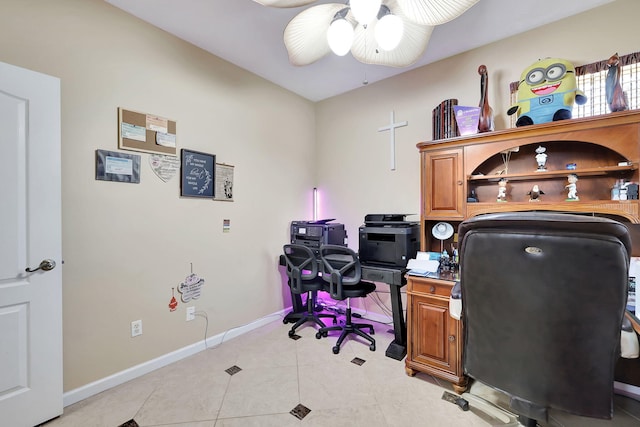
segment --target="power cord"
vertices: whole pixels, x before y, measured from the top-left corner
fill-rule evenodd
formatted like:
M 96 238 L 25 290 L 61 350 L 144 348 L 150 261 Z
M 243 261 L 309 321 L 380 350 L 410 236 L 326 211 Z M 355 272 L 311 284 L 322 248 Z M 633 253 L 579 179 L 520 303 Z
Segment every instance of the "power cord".
M 194 316 L 199 317 L 203 317 L 205 320 L 205 330 L 204 337 L 205 349 L 208 349 L 207 344 L 208 324 L 208 317 L 206 312 L 204 311 L 196 311 L 195 313 L 194 311 Z

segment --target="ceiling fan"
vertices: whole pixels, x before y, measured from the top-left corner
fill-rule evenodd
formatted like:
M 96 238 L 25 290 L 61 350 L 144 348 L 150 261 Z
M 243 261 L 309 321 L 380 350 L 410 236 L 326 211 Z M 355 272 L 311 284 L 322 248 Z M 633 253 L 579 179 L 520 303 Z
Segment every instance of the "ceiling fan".
M 445 23 L 459 16 L 480 0 L 347 0 L 346 3 L 331 3 L 316 5 L 304 10 L 293 18 L 285 28 L 283 38 L 292 65 L 302 66 L 311 64 L 333 51 L 337 55 L 343 56 L 349 52 L 361 63 L 400 67 L 409 66 L 418 60 L 426 48 L 434 26 Z M 268 7 L 291 8 L 309 5 L 317 0 L 253 0 L 258 3 Z

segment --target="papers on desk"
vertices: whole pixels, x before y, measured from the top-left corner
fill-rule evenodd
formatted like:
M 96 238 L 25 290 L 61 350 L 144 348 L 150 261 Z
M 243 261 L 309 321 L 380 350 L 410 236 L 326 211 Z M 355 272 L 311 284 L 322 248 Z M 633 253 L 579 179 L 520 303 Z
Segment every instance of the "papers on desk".
M 439 260 L 438 259 L 440 254 L 429 252 L 418 252 L 415 259 L 410 259 L 407 264 L 408 273 L 409 275 L 425 277 L 438 277 Z

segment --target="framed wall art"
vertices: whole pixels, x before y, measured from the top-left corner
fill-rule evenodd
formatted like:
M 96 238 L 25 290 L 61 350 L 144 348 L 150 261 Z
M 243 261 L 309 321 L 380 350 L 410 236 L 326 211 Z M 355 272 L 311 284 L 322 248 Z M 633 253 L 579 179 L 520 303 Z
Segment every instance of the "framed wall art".
M 233 201 L 234 166 L 225 164 L 218 163 L 216 164 L 215 177 L 215 188 L 214 199 L 217 201 Z
M 140 155 L 136 155 L 118 152 L 97 149 L 96 152 L 96 180 L 101 180 L 132 183 L 140 183 Z
M 215 186 L 215 162 L 216 156 L 211 154 L 194 151 L 186 149 L 181 149 L 181 196 L 213 198 Z

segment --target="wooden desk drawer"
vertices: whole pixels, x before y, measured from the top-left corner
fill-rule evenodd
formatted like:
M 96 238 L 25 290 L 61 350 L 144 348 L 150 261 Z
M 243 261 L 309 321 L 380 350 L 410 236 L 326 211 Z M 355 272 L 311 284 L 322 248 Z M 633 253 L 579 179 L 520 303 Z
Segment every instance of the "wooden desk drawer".
M 415 278 L 411 277 L 409 280 L 409 285 L 408 292 L 425 294 L 430 295 L 436 295 L 448 298 L 454 285 L 453 282 L 440 281 L 432 280 L 433 279 Z

